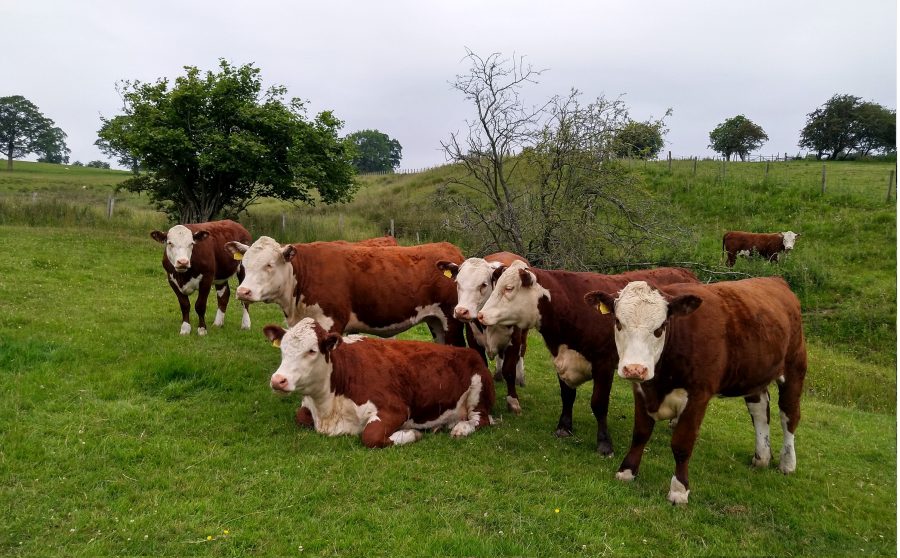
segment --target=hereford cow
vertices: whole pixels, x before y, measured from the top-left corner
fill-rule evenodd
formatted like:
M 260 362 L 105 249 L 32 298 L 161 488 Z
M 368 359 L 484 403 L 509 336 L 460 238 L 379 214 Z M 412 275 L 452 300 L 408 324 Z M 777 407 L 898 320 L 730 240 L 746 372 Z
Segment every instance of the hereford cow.
M 463 346 L 465 342 L 462 324 L 451 316 L 456 303 L 456 289 L 434 273 L 436 262 L 442 260 L 462 262 L 462 253 L 450 243 L 428 244 L 410 247 L 390 246 L 371 247 L 358 244 L 319 242 L 283 245 L 263 235 L 250 246 L 235 242 L 228 244 L 229 249 L 242 255 L 245 277 L 236 292 L 239 299 L 248 303 L 256 302 L 277 303 L 281 308 L 290 327 L 307 317 L 315 318 L 326 330 L 341 333 L 367 333 L 382 336 L 393 336 L 425 321 L 437 342 Z
M 469 258 L 459 265 L 448 261 L 441 261 L 436 265 L 449 278 L 456 282 L 458 302 L 454 310 L 454 317 L 460 321 L 468 323 L 478 345 L 486 349 L 488 357 L 497 359 L 494 379 L 498 381 L 504 379 L 507 386 L 507 408 L 515 414 L 521 414 L 521 407 L 516 389 L 516 384 L 524 386 L 524 355 L 526 350 L 527 332 L 516 327 L 504 326 L 482 326 L 475 318 L 493 290 L 493 272 L 501 266 L 508 266 L 517 260 L 529 264 L 524 258 L 509 252 L 499 252 L 480 258 Z
M 577 387 L 588 380 L 594 379 L 591 407 L 597 422 L 597 451 L 603 455 L 612 455 L 613 449 L 607 426 L 609 398 L 617 357 L 611 330 L 611 320 L 598 321 L 591 310 L 584 304 L 583 297 L 587 292 L 598 289 L 609 290 L 624 287 L 629 281 L 645 279 L 659 285 L 682 282 L 697 282 L 696 277 L 686 269 L 664 268 L 610 275 L 582 272 L 550 271 L 527 267 L 522 262 L 515 262 L 500 274 L 493 292 L 477 317 L 485 326 L 502 325 L 539 329 L 552 356 L 558 373 L 562 404 L 562 410 L 555 435 L 563 437 L 572 435 L 572 409 Z
M 737 231 L 729 231 L 723 235 L 723 250 L 727 256 L 727 264 L 730 268 L 734 265 L 737 256 L 744 256 L 748 257 L 755 253 L 769 261 L 777 261 L 781 252 L 788 252 L 793 249 L 796 239 L 801 234 L 789 231 L 781 233 L 753 233 Z
M 329 332 L 311 318 L 305 318 L 287 331 L 275 324 L 264 327 L 265 335 L 281 349 L 281 364 L 271 378 L 272 389 L 283 392 L 299 391 L 303 396 L 302 405 L 296 414 L 298 422 L 321 433 L 333 436 L 344 434 L 361 435 L 365 446 L 375 448 L 410 443 L 420 440 L 423 430 L 449 429 L 452 437 L 467 436 L 482 426 L 490 424 L 490 411 L 494 402 L 494 388 L 488 369 L 478 353 L 470 349 L 412 341 L 383 340 L 356 336 L 341 337 L 339 333 Z
M 202 336 L 207 334 L 205 315 L 208 296 L 211 286 L 215 283 L 218 306 L 214 325 L 221 327 L 224 323 L 224 316 L 230 297 L 229 278 L 237 273 L 239 283 L 243 278 L 243 268 L 223 246 L 230 241 L 248 243 L 252 240 L 249 232 L 238 223 L 228 220 L 195 224 L 175 225 L 166 232 L 153 230 L 150 237 L 166 246 L 162 264 L 168 277 L 168 281 L 178 300 L 182 314 L 181 335 L 187 335 L 191 332 L 189 294 L 198 291 L 195 309 L 199 319 L 197 333 Z M 250 320 L 247 304 L 243 304 L 242 329 L 250 329 Z
M 670 285 L 654 289 L 642 280 L 628 284 L 615 300 L 612 288 L 592 293 L 585 298 L 589 303 L 615 315 L 614 338 L 619 357 L 618 375 L 633 382 L 635 413 L 632 446 L 615 475 L 619 480 L 630 481 L 637 475 L 644 449 L 657 420 L 676 419 L 671 444 L 676 464 L 667 499 L 674 504 L 686 504 L 689 496 L 688 465 L 708 402 L 713 396 L 744 397 L 756 432 L 756 447 L 752 466 L 767 467 L 771 457 L 769 442 L 769 383 L 777 381 L 781 421 L 784 437 L 779 466 L 784 474 L 792 473 L 796 467 L 794 436 L 800 417 L 799 405 L 807 364 L 799 301 L 781 278 L 758 278 L 706 285 L 690 284 Z

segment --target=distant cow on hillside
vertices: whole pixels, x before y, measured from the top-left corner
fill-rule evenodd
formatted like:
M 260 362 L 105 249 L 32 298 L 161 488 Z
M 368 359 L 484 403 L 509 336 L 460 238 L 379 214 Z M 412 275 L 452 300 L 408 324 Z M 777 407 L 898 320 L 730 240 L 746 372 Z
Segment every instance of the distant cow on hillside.
M 202 336 L 207 334 L 205 315 L 208 296 L 212 285 L 216 285 L 218 308 L 214 325 L 220 327 L 224 324 L 224 316 L 230 297 L 229 278 L 236 274 L 240 283 L 244 276 L 242 267 L 225 248 L 225 244 L 232 241 L 248 244 L 251 240 L 250 233 L 240 224 L 230 220 L 224 220 L 195 224 L 175 225 L 166 232 L 155 230 L 150 233 L 152 238 L 166 246 L 162 262 L 170 286 L 178 299 L 182 314 L 181 335 L 187 335 L 191 332 L 189 294 L 198 291 L 195 309 L 199 319 L 197 333 Z M 246 304 L 244 304 L 241 329 L 250 329 L 250 319 Z
M 674 504 L 687 504 L 689 495 L 688 466 L 708 403 L 715 396 L 744 398 L 756 432 L 755 454 L 751 462 L 754 467 L 768 467 L 771 457 L 769 434 L 769 383 L 777 382 L 783 439 L 779 468 L 786 475 L 796 470 L 794 436 L 800 417 L 800 400 L 807 367 L 807 359 L 799 301 L 782 278 L 767 277 L 705 285 L 686 283 L 653 287 L 642 281 L 630 282 L 616 295 L 614 290 L 595 291 L 585 295 L 585 301 L 607 315 L 611 312 L 615 317 L 615 326 L 610 325 L 618 354 L 617 375 L 632 382 L 635 410 L 632 444 L 616 475 L 619 480 L 630 481 L 637 476 L 643 455 L 656 421 L 676 419 L 671 442 L 676 474 L 671 479 L 668 500 Z
M 361 435 L 365 446 L 375 448 L 411 443 L 420 440 L 423 430 L 449 429 L 452 437 L 464 437 L 491 422 L 490 412 L 494 402 L 494 387 L 486 365 L 478 353 L 471 349 L 414 341 L 382 340 L 355 335 L 346 337 L 323 329 L 313 318 L 304 318 L 288 331 L 274 324 L 264 327 L 264 334 L 281 349 L 281 364 L 269 381 L 273 389 L 282 392 L 300 392 L 303 396 L 302 406 L 297 410 L 297 423 L 327 435 Z
M 794 247 L 796 240 L 801 234 L 790 231 L 779 233 L 753 233 L 738 231 L 729 231 L 724 234 L 722 244 L 723 250 L 727 255 L 727 265 L 731 268 L 734 264 L 737 256 L 750 256 L 755 253 L 769 261 L 777 261 L 781 253 L 791 251 Z

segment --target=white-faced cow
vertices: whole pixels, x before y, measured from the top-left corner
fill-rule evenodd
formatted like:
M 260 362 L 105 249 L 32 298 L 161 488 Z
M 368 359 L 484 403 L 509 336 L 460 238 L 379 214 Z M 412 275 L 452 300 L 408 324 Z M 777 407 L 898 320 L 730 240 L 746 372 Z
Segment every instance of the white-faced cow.
M 392 246 L 367 246 L 359 244 L 319 242 L 283 245 L 263 235 L 250 246 L 231 242 L 227 248 L 242 254 L 245 277 L 235 293 L 241 301 L 275 303 L 280 306 L 290 327 L 307 317 L 313 318 L 327 330 L 340 333 L 367 333 L 382 336 L 393 336 L 425 321 L 437 342 L 465 346 L 463 325 L 451 316 L 456 303 L 456 288 L 434 272 L 436 262 L 442 260 L 461 262 L 463 258 L 458 248 L 446 242 L 408 247 Z
M 769 439 L 769 383 L 776 381 L 779 391 L 779 406 L 784 437 L 779 466 L 784 474 L 792 473 L 796 467 L 794 436 L 800 417 L 799 405 L 807 364 L 799 301 L 781 278 L 757 278 L 709 285 L 689 284 L 671 285 L 654 288 L 642 281 L 627 284 L 616 297 L 612 289 L 591 293 L 584 300 L 615 316 L 614 335 L 619 358 L 618 375 L 632 382 L 635 411 L 632 445 L 615 476 L 629 482 L 637 476 L 644 449 L 657 420 L 676 419 L 671 444 L 675 462 L 675 474 L 671 480 L 668 500 L 674 504 L 686 504 L 689 496 L 688 465 L 709 400 L 714 396 L 744 397 L 756 432 L 755 454 L 751 462 L 754 467 L 767 467 L 771 458 Z
M 494 387 L 487 367 L 475 350 L 415 341 L 382 340 L 358 336 L 341 337 L 339 333 L 329 332 L 311 318 L 305 318 L 286 332 L 281 326 L 269 325 L 264 328 L 265 335 L 281 348 L 281 364 L 269 381 L 273 389 L 282 392 L 300 392 L 304 397 L 296 415 L 298 423 L 328 435 L 361 435 L 363 444 L 371 448 L 406 444 L 420 440 L 423 430 L 449 429 L 452 437 L 462 437 L 491 422 L 490 411 L 494 402 Z
M 511 326 L 484 326 L 474 318 L 484 305 L 493 290 L 494 272 L 504 266 L 508 266 L 517 260 L 529 264 L 524 258 L 509 252 L 499 252 L 480 258 L 470 258 L 459 264 L 447 261 L 441 261 L 436 265 L 445 275 L 456 282 L 458 301 L 453 313 L 455 318 L 468 324 L 474 337 L 476 343 L 486 350 L 488 358 L 492 359 L 496 358 L 496 373 L 494 377 L 496 381 L 505 380 L 507 387 L 507 408 L 515 414 L 521 414 L 521 407 L 515 385 L 524 386 L 524 359 L 528 331 Z
M 617 289 L 634 280 L 647 280 L 655 284 L 662 284 L 698 281 L 687 269 L 663 268 L 612 275 L 583 272 L 551 271 L 528 267 L 518 261 L 501 272 L 490 298 L 478 314 L 478 318 L 485 326 L 502 325 L 539 329 L 553 357 L 559 378 L 562 408 L 556 432 L 557 436 L 563 437 L 572 435 L 572 412 L 577 386 L 589 380 L 594 379 L 591 407 L 597 422 L 597 451 L 603 455 L 612 455 L 613 447 L 607 426 L 609 398 L 617 357 L 611 329 L 612 319 L 598 321 L 592 311 L 584 304 L 583 297 L 588 291 Z
M 178 299 L 183 319 L 180 333 L 185 336 L 191 332 L 189 295 L 197 291 L 195 310 L 199 319 L 197 333 L 202 336 L 207 334 L 205 315 L 208 296 L 212 285 L 216 286 L 218 308 L 213 325 L 221 327 L 224 323 L 225 312 L 230 298 L 229 278 L 236 274 L 239 282 L 243 279 L 243 270 L 240 264 L 225 247 L 226 243 L 233 241 L 247 243 L 251 241 L 250 233 L 241 225 L 231 220 L 224 220 L 195 224 L 175 225 L 166 232 L 153 230 L 150 237 L 166 246 L 162 264 L 171 287 Z M 250 319 L 246 304 L 244 304 L 241 329 L 250 329 Z
M 790 231 L 779 233 L 753 233 L 738 231 L 729 231 L 723 235 L 723 250 L 726 254 L 728 267 L 732 267 L 736 260 L 737 256 L 749 257 L 754 254 L 758 255 L 769 261 L 777 261 L 781 253 L 790 252 L 794 247 L 795 241 L 801 234 Z

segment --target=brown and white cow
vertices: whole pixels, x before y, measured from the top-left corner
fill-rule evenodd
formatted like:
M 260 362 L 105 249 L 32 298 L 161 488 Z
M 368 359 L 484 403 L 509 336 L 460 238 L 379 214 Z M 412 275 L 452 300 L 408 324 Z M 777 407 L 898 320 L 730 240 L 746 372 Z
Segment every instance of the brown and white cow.
M 484 305 L 493 290 L 494 272 L 502 266 L 508 266 L 517 261 L 528 263 L 523 257 L 509 252 L 499 252 L 480 258 L 468 258 L 461 264 L 445 261 L 438 262 L 437 267 L 449 278 L 456 282 L 458 303 L 454 310 L 454 318 L 469 324 L 476 343 L 486 350 L 488 358 L 492 359 L 496 358 L 496 373 L 494 377 L 496 381 L 505 380 L 507 387 L 507 408 L 515 414 L 521 414 L 521 407 L 515 385 L 524 386 L 524 359 L 528 332 L 512 326 L 484 326 L 474 318 Z
M 634 280 L 647 280 L 658 285 L 682 282 L 697 282 L 696 277 L 687 270 L 675 268 L 663 268 L 610 275 L 584 272 L 550 271 L 528 267 L 518 261 L 502 272 L 490 297 L 477 317 L 485 326 L 502 325 L 539 329 L 553 357 L 559 380 L 562 408 L 556 432 L 560 438 L 572 435 L 572 412 L 577 386 L 589 380 L 594 379 L 591 407 L 597 422 L 597 451 L 605 456 L 613 455 L 613 448 L 607 425 L 609 398 L 617 357 L 611 329 L 613 319 L 597 320 L 594 312 L 584 304 L 583 297 L 588 291 L 617 289 Z
M 671 444 L 675 462 L 675 474 L 671 480 L 668 500 L 674 504 L 686 504 L 689 496 L 688 465 L 709 400 L 714 396 L 744 397 L 756 432 L 755 454 L 751 462 L 754 467 L 767 467 L 771 458 L 769 439 L 769 384 L 774 381 L 778 384 L 782 428 L 784 435 L 779 468 L 786 475 L 797 468 L 793 437 L 800 418 L 799 405 L 807 364 L 799 301 L 782 279 L 769 277 L 705 285 L 691 284 L 670 285 L 654 288 L 642 281 L 630 283 L 616 296 L 610 289 L 588 294 L 584 300 L 615 316 L 614 335 L 619 358 L 618 375 L 632 382 L 635 406 L 634 430 L 631 448 L 620 466 L 616 478 L 625 481 L 633 480 L 638 472 L 644 449 L 657 420 L 676 419 Z
M 307 317 L 313 318 L 327 330 L 340 333 L 367 333 L 382 336 L 393 336 L 424 321 L 437 342 L 465 346 L 463 325 L 451 316 L 456 303 L 456 288 L 434 272 L 436 262 L 442 260 L 462 262 L 463 258 L 458 248 L 446 242 L 408 247 L 392 246 L 365 246 L 360 244 L 319 242 L 283 245 L 263 235 L 250 246 L 231 242 L 227 248 L 241 254 L 245 277 L 235 293 L 241 301 L 277 303 L 281 308 L 290 327 Z
M 230 220 L 224 220 L 195 224 L 175 225 L 166 232 L 155 230 L 150 233 L 153 239 L 165 245 L 165 251 L 162 262 L 169 284 L 177 297 L 182 314 L 181 335 L 187 335 L 191 332 L 189 295 L 198 292 L 195 309 L 199 319 L 197 333 L 202 336 L 207 334 L 205 315 L 208 296 L 212 285 L 216 286 L 218 307 L 214 325 L 220 327 L 224 324 L 224 316 L 230 297 L 229 278 L 236 274 L 239 282 L 243 279 L 243 270 L 240 264 L 225 247 L 226 243 L 233 241 L 247 243 L 251 241 L 250 233 L 240 224 Z M 242 329 L 250 329 L 250 320 L 247 304 L 243 304 Z
M 769 261 L 777 261 L 781 253 L 791 251 L 794 247 L 796 240 L 801 234 L 790 231 L 779 233 L 754 233 L 738 231 L 729 231 L 724 234 L 722 246 L 727 258 L 726 264 L 731 268 L 735 263 L 737 256 L 743 256 L 748 257 L 757 254 Z
M 281 349 L 281 364 L 269 381 L 274 391 L 299 392 L 304 396 L 297 414 L 297 422 L 331 436 L 344 434 L 361 435 L 365 446 L 375 448 L 416 442 L 422 437 L 421 431 L 448 428 L 452 437 L 462 437 L 491 422 L 490 411 L 494 402 L 494 387 L 487 367 L 475 350 L 414 341 L 383 340 L 359 336 L 341 337 L 339 333 L 329 332 L 311 318 L 305 318 L 287 331 L 275 324 L 264 327 L 264 334 Z

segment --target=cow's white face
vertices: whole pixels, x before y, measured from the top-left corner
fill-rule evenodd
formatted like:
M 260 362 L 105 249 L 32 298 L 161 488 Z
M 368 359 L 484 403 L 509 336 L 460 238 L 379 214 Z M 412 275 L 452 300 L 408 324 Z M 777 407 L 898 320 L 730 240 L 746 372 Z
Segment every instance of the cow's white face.
M 492 273 L 500 266 L 500 262 L 488 262 L 482 258 L 469 258 L 461 264 L 455 278 L 457 286 L 458 302 L 454 310 L 454 317 L 459 320 L 468 322 L 474 320 L 478 312 L 484 306 L 492 291 Z
M 782 233 L 784 250 L 789 251 L 793 249 L 796 239 L 799 235 L 799 233 L 795 233 L 791 231 L 786 232 Z
M 200 242 L 210 234 L 205 231 L 199 231 L 193 234 L 190 229 L 182 225 L 175 225 L 165 233 L 158 231 L 151 232 L 152 237 L 165 245 L 166 256 L 168 260 L 175 269 L 175 271 L 181 273 L 186 271 L 190 268 L 193 249 L 196 242 Z
M 286 295 L 290 297 L 295 284 L 293 267 L 290 260 L 294 253 L 294 249 L 292 245 L 283 246 L 270 237 L 262 236 L 249 247 L 236 242 L 230 242 L 226 246 L 230 251 L 242 254 L 242 263 L 246 275 L 236 290 L 237 297 L 246 302 L 275 302 Z
M 280 343 L 281 363 L 269 381 L 274 390 L 285 392 L 299 391 L 305 394 L 313 394 L 327 387 L 333 365 L 328 354 L 341 339 L 337 334 L 332 334 L 324 339 L 332 341 L 324 343 L 317 332 L 315 319 L 305 318 L 285 332 L 280 326 L 269 325 L 264 328 L 264 333 L 274 343 Z
M 522 329 L 539 327 L 540 315 L 538 305 L 539 300 L 543 297 L 550 299 L 549 291 L 537 283 L 535 275 L 528 270 L 524 262 L 516 261 L 507 268 L 498 279 L 493 291 L 478 315 L 479 320 L 485 325 L 490 326 L 496 325 L 511 326 L 516 326 Z

